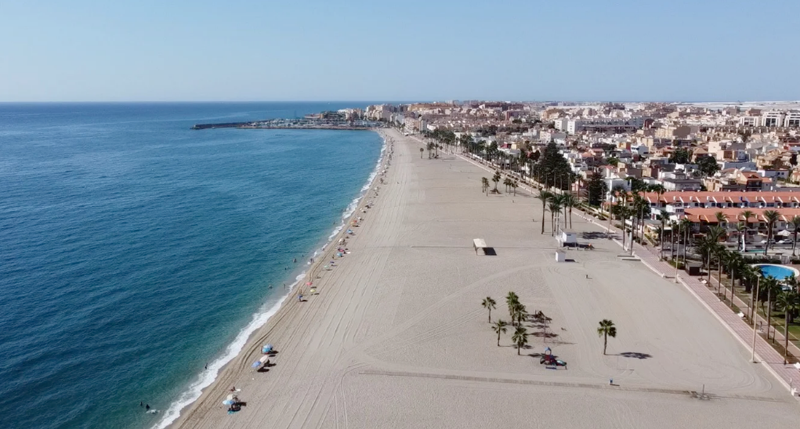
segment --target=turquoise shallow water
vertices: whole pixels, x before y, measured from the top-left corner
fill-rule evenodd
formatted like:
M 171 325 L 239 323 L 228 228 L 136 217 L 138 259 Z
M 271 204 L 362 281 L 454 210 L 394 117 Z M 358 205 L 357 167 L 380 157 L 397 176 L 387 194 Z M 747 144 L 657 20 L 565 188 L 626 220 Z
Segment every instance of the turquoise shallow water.
M 375 167 L 383 142 L 373 132 L 250 130 L 188 130 L 193 123 L 285 117 L 344 107 L 364 107 L 352 104 L 276 103 L 233 104 L 0 104 L 0 381 L 0 428 L 123 427 L 152 427 L 191 386 L 211 377 L 242 331 L 255 317 L 274 307 L 312 252 L 328 237 Z M 163 412 L 159 415 L 144 414 L 140 400 Z

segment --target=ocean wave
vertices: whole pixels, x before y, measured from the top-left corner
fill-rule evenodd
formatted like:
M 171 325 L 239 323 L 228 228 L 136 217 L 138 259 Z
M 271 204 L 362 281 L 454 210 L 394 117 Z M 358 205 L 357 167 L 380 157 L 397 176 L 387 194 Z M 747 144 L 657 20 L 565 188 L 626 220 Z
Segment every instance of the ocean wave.
M 180 411 L 200 398 L 203 389 L 213 384 L 221 369 L 242 351 L 250 336 L 258 329 L 266 324 L 272 316 L 276 314 L 293 290 L 305 277 L 307 272 L 303 271 L 289 287 L 287 293 L 280 297 L 272 306 L 267 308 L 268 302 L 257 312 L 253 314 L 251 321 L 239 332 L 235 338 L 226 348 L 221 357 L 213 361 L 208 365 L 208 369 L 203 371 L 193 383 L 180 395 L 178 399 L 172 402 L 164 414 L 163 418 L 157 422 L 153 429 L 165 429 L 180 417 Z M 348 205 L 343 214 L 341 224 L 337 226 L 321 249 L 314 251 L 313 255 L 314 259 L 323 252 L 344 227 L 348 218 L 353 214 L 366 193 L 371 187 L 381 167 L 386 149 L 386 139 L 383 137 L 383 143 L 379 158 L 365 185 L 361 189 L 359 195 Z

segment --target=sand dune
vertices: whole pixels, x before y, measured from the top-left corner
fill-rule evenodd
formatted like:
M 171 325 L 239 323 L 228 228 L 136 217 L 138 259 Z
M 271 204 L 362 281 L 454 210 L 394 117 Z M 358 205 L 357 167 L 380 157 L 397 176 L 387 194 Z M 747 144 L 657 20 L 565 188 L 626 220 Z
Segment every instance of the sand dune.
M 292 298 L 251 340 L 247 347 L 173 426 L 191 428 L 323 427 L 330 428 L 423 427 L 543 427 L 650 428 L 794 425 L 800 417 L 798 405 L 762 367 L 748 363 L 749 353 L 684 289 L 653 274 L 638 262 L 619 260 L 619 247 L 603 239 L 588 239 L 597 250 L 567 252 L 573 262 L 556 264 L 548 214 L 546 234 L 540 234 L 541 203 L 526 192 L 487 196 L 481 192 L 480 178 L 491 174 L 455 156 L 442 153 L 439 159 L 420 158 L 419 143 L 388 129 L 395 142 L 393 161 L 371 209 L 348 244 L 351 254 L 336 262 L 338 266 L 314 279 L 320 293 L 301 303 Z M 541 327 L 527 322 L 531 345 L 518 356 L 507 333 L 498 347 L 480 300 L 491 295 L 499 304 L 491 317 L 509 320 L 504 297 L 513 289 L 530 311 L 542 311 L 552 319 L 545 338 Z M 268 372 L 256 373 L 250 367 L 264 341 L 274 344 L 279 352 Z M 605 357 L 596 330 L 599 319 L 613 319 L 619 332 Z M 232 384 L 243 390 L 238 395 L 249 405 L 229 416 L 221 403 Z M 538 355 L 549 345 L 570 369 L 550 370 L 539 364 Z M 497 256 L 476 256 L 470 241 L 480 236 L 497 250 Z M 598 231 L 573 214 L 574 231 Z M 688 392 L 706 390 L 711 399 L 698 401 Z

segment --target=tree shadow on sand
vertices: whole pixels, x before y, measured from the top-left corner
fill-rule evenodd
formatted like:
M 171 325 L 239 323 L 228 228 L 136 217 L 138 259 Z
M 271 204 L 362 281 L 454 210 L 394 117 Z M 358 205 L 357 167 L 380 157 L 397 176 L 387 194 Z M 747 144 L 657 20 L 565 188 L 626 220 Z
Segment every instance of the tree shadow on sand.
M 651 355 L 645 353 L 633 352 L 624 352 L 617 355 L 628 358 L 643 359 L 648 359 L 652 357 Z

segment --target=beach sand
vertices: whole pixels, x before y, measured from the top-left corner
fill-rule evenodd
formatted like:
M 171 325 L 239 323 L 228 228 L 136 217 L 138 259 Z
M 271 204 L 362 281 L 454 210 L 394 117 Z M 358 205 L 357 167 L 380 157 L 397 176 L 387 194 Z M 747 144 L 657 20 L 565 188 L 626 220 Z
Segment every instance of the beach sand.
M 545 234 L 541 235 L 541 202 L 525 192 L 497 195 L 481 194 L 481 177 L 491 178 L 491 173 L 444 151 L 438 159 L 420 158 L 420 143 L 395 131 L 385 130 L 395 140 L 393 159 L 376 198 L 368 213 L 355 212 L 365 220 L 347 244 L 350 251 L 331 271 L 320 270 L 314 281 L 319 293 L 300 303 L 294 294 L 268 323 L 253 335 L 247 346 L 172 426 L 184 428 L 226 428 L 533 427 L 640 428 L 794 426 L 800 417 L 799 405 L 762 366 L 749 363 L 750 354 L 706 309 L 681 286 L 657 276 L 639 262 L 619 259 L 620 247 L 603 238 L 581 238 L 581 233 L 601 231 L 573 213 L 572 222 L 581 242 L 593 244 L 595 251 L 566 251 L 571 262 L 556 263 L 548 213 Z M 504 296 L 514 290 L 530 312 L 542 311 L 552 319 L 546 339 L 541 328 L 528 322 L 529 344 L 519 355 L 511 343 L 512 329 L 501 337 L 500 348 L 480 302 L 489 295 L 499 303 L 491 318 L 509 320 Z M 260 357 L 260 345 L 271 342 L 278 352 L 268 372 L 255 372 L 249 365 Z M 602 355 L 603 340 L 595 332 L 601 318 L 615 321 L 618 338 L 609 338 L 608 355 Z M 548 345 L 569 367 L 552 370 L 540 365 L 538 356 Z M 229 416 L 222 402 L 234 384 L 247 407 Z M 475 255 L 471 239 L 482 238 L 498 252 L 496 256 Z M 709 400 L 695 399 L 690 391 L 707 392 Z M 370 201 L 372 189 L 362 203 Z

